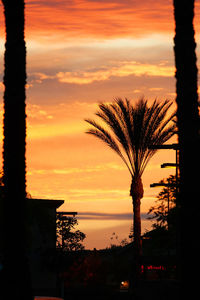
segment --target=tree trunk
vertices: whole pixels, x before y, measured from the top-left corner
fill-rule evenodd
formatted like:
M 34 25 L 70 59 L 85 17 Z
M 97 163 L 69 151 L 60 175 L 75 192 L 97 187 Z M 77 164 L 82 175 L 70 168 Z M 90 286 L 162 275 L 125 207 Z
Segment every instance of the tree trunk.
M 199 253 L 197 237 L 200 233 L 196 231 L 199 226 L 199 215 L 200 205 L 199 179 L 198 174 L 200 167 L 199 127 L 197 80 L 197 75 L 196 56 L 195 51 L 196 45 L 194 37 L 194 29 L 193 25 L 194 11 L 194 0 L 174 0 L 175 33 L 174 44 L 175 61 L 176 69 L 176 89 L 177 95 L 176 99 L 177 105 L 178 135 L 180 151 L 180 192 L 178 204 L 180 208 L 180 218 L 179 225 L 180 230 L 179 241 L 179 278 L 183 284 L 182 289 L 189 287 L 192 292 L 196 290 L 195 279 L 192 286 L 188 285 L 189 279 L 193 278 L 199 266 Z M 192 271 L 187 273 L 188 268 Z
M 134 250 L 135 269 L 134 280 L 136 284 L 137 284 L 140 278 L 141 270 L 141 262 L 142 252 L 141 231 L 141 216 L 140 212 L 141 200 L 143 196 L 144 191 L 143 190 L 143 186 L 142 181 L 140 176 L 133 176 L 132 178 L 132 182 L 130 192 L 131 198 L 132 196 L 133 206 L 133 225 L 134 245 Z
M 1 299 L 20 299 L 27 300 L 32 299 L 30 287 L 30 277 L 27 258 L 26 247 L 26 225 L 25 221 L 26 217 L 26 168 L 25 155 L 26 125 L 25 102 L 26 66 L 26 50 L 24 38 L 24 1 L 20 0 L 8 1 L 10 0 L 3 0 L 6 29 L 5 60 L 4 83 L 5 87 L 4 100 L 4 130 L 3 153 L 3 177 L 4 189 L 3 212 L 3 285 L 1 291 Z

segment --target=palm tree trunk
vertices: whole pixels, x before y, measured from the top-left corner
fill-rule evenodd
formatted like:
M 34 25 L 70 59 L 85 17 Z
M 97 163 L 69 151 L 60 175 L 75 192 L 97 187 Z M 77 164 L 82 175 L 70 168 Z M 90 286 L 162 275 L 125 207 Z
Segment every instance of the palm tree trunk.
M 197 72 L 196 57 L 195 49 L 196 45 L 194 35 L 193 19 L 194 17 L 194 0 L 174 0 L 175 33 L 174 44 L 175 61 L 176 69 L 176 89 L 177 95 L 176 99 L 177 105 L 178 133 L 180 152 L 180 193 L 178 205 L 180 208 L 180 227 L 179 256 L 180 260 L 179 269 L 179 277 L 187 279 L 196 272 L 199 266 L 199 256 L 196 248 L 197 246 L 196 238 L 199 234 L 197 230 L 199 226 L 199 215 L 200 205 L 198 200 L 200 196 L 199 189 L 199 179 L 198 174 L 200 167 L 200 159 L 199 154 L 200 150 L 199 139 L 199 131 L 198 96 Z M 185 273 L 189 268 L 193 272 Z M 195 286 L 190 286 L 190 290 L 194 290 Z M 183 283 L 184 288 L 189 285 Z
M 26 74 L 26 50 L 24 36 L 24 1 L 20 0 L 8 1 L 10 0 L 3 0 L 6 29 L 5 60 L 4 83 L 5 87 L 4 100 L 4 130 L 3 153 L 3 177 L 4 189 L 3 212 L 3 283 L 1 291 L 1 299 L 32 299 L 30 284 L 30 277 L 27 258 L 26 247 L 26 225 L 25 221 L 26 217 L 26 164 L 25 160 L 26 134 L 25 94 Z
M 142 181 L 140 176 L 133 176 L 132 178 L 132 182 L 130 192 L 131 198 L 132 196 L 133 206 L 133 224 L 134 244 L 134 251 L 135 269 L 134 280 L 136 284 L 139 281 L 141 272 L 141 262 L 142 252 L 141 231 L 141 216 L 140 212 L 141 200 L 143 196 L 144 191 L 143 190 L 143 186 Z

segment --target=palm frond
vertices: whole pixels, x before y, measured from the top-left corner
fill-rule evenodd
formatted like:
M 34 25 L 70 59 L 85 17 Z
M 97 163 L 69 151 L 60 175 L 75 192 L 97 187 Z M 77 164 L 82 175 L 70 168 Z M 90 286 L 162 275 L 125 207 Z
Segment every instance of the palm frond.
M 115 140 L 108 131 L 98 124 L 93 120 L 89 119 L 86 119 L 84 120 L 95 128 L 92 128 L 85 132 L 88 134 L 94 135 L 95 136 L 105 143 L 113 150 L 119 155 L 126 165 L 128 169 L 132 176 L 133 173 L 129 165 L 121 151 L 116 141 Z
M 130 173 L 133 175 L 137 174 L 141 176 L 147 164 L 156 151 L 157 150 L 149 149 L 150 145 L 160 144 L 164 143 L 175 134 L 176 124 L 172 122 L 174 118 L 175 114 L 173 114 L 167 117 L 167 114 L 172 103 L 167 100 L 160 104 L 156 99 L 149 108 L 147 101 L 142 98 L 133 107 L 128 99 L 123 100 L 118 97 L 112 104 L 105 104 L 101 103 L 99 106 L 99 110 L 96 114 L 104 123 L 108 128 L 108 130 L 98 124 L 92 120 L 86 120 L 93 128 L 88 130 L 87 133 L 94 135 L 103 141 L 119 155 L 128 167 Z
M 101 104 L 100 106 L 99 104 L 100 111 L 96 113 L 96 115 L 106 122 L 106 123 L 114 133 L 119 142 L 120 143 L 121 143 L 126 151 L 130 150 L 128 148 L 126 137 L 124 133 L 124 129 L 122 125 L 121 127 L 121 121 L 117 116 L 115 109 L 112 105 L 108 106 L 108 105 Z
M 131 168 L 133 173 L 134 173 L 134 165 L 132 159 L 131 161 L 130 148 L 131 150 L 129 139 L 127 133 L 125 120 L 123 119 L 123 115 L 120 106 L 118 105 L 118 101 L 113 102 L 115 103 L 109 105 L 101 104 L 99 105 L 100 111 L 99 111 L 95 114 L 102 119 L 109 127 L 111 131 L 114 135 L 116 139 L 125 152 L 125 154 L 129 162 L 130 168 Z

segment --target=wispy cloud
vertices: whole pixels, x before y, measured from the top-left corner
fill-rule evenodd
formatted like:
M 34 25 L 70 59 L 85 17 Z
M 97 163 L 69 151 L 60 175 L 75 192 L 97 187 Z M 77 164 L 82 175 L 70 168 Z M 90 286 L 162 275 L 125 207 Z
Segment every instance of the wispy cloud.
M 130 193 L 126 190 L 120 189 L 103 189 L 96 188 L 92 189 L 72 189 L 68 190 L 68 194 L 71 200 L 74 201 L 82 201 L 87 199 L 87 201 L 95 201 L 97 200 L 106 201 L 114 199 L 118 199 L 123 200 L 121 199 L 126 199 L 129 194 Z
M 153 31 L 168 31 L 172 30 L 173 10 L 172 4 L 167 0 L 155 1 L 151 0 L 147 1 L 133 0 L 126 0 L 122 1 L 116 0 L 97 1 L 85 0 L 76 0 L 64 1 L 66 0 L 55 1 L 51 0 L 47 1 L 42 1 L 36 0 L 34 1 L 28 1 L 26 6 L 27 14 L 27 27 L 32 33 L 35 32 L 40 31 L 41 35 L 46 35 L 46 40 L 47 40 L 51 37 L 61 34 L 66 37 L 87 36 L 96 36 L 100 37 L 117 36 L 128 36 L 126 35 L 136 36 L 149 33 Z M 49 31 L 49 35 L 45 34 Z
M 79 220 L 132 220 L 133 218 L 133 214 L 131 213 L 113 213 L 95 212 L 79 212 L 77 216 Z M 147 215 L 146 213 L 142 213 L 141 216 L 142 219 L 147 219 Z
M 37 72 L 30 74 L 29 78 L 29 82 L 32 86 L 35 83 L 41 83 L 46 80 L 52 79 L 57 80 L 62 83 L 76 84 L 81 85 L 90 84 L 96 81 L 103 81 L 108 80 L 112 77 L 124 77 L 132 75 L 139 76 L 150 76 L 169 77 L 174 75 L 175 69 L 173 66 L 168 65 L 168 63 L 159 62 L 155 64 L 149 63 L 142 63 L 134 61 L 112 61 L 104 65 L 96 66 L 96 68 L 86 69 L 87 70 L 68 71 L 64 71 L 58 72 L 54 75 L 49 75 L 41 72 Z
M 169 77 L 174 75 L 174 67 L 166 65 L 160 64 L 157 65 L 140 63 L 135 61 L 126 61 L 124 62 L 116 62 L 115 65 L 117 66 L 109 67 L 104 67 L 98 70 L 94 71 L 87 71 L 65 72 L 60 72 L 56 75 L 59 81 L 63 83 L 85 84 L 89 84 L 95 81 L 101 81 L 108 80 L 111 76 L 121 77 L 125 77 L 131 75 L 140 76 L 144 75 L 148 76 L 152 76 Z
M 85 168 L 72 168 L 60 169 L 56 169 L 52 170 L 54 174 L 60 174 L 65 175 L 63 174 L 81 173 L 87 173 L 100 172 L 108 170 L 118 170 L 118 171 L 122 170 L 126 170 L 127 169 L 123 166 L 111 163 L 107 163 L 107 164 L 98 165 L 90 167 L 86 166 Z
M 106 171 L 110 170 L 123 171 L 127 169 L 123 165 L 119 165 L 114 163 L 103 163 L 105 164 L 90 166 L 86 166 L 83 168 L 69 168 L 51 169 L 30 169 L 28 172 L 29 175 L 38 174 L 48 175 L 52 174 L 59 175 L 64 175 L 80 173 L 90 173 Z
M 46 110 L 40 106 L 35 104 L 31 105 L 29 104 L 27 107 L 26 112 L 28 117 L 28 121 L 32 120 L 36 120 L 39 121 L 49 119 L 53 119 L 52 113 L 51 115 L 47 110 Z

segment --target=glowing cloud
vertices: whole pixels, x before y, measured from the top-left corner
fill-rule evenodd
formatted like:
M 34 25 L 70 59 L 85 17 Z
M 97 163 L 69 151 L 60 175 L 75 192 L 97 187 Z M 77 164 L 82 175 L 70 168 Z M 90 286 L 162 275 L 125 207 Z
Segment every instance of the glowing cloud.
M 113 76 L 122 77 L 132 75 L 140 76 L 142 75 L 153 76 L 168 77 L 173 76 L 175 71 L 174 67 L 161 65 L 142 64 L 134 61 L 129 62 L 117 62 L 118 66 L 109 68 L 103 68 L 94 72 L 93 71 L 89 72 L 82 71 L 78 72 L 60 72 L 56 75 L 59 81 L 63 83 L 87 84 L 91 83 L 95 81 L 100 81 L 107 80 Z
M 162 0 L 158 2 L 151 0 L 147 1 L 133 0 L 126 0 L 122 1 L 116 0 L 97 1 L 85 0 L 77 0 L 67 1 L 63 0 L 55 1 L 51 0 L 45 1 L 36 0 L 28 2 L 26 6 L 27 14 L 27 29 L 33 34 L 40 30 L 41 35 L 46 36 L 46 40 L 51 38 L 55 38 L 55 35 L 61 35 L 66 38 L 91 36 L 97 36 L 101 37 L 116 36 L 138 35 L 150 33 L 152 30 L 161 31 L 170 31 L 172 28 L 172 23 L 173 15 L 171 14 L 172 4 L 166 0 Z M 139 26 L 133 26 L 136 22 Z

